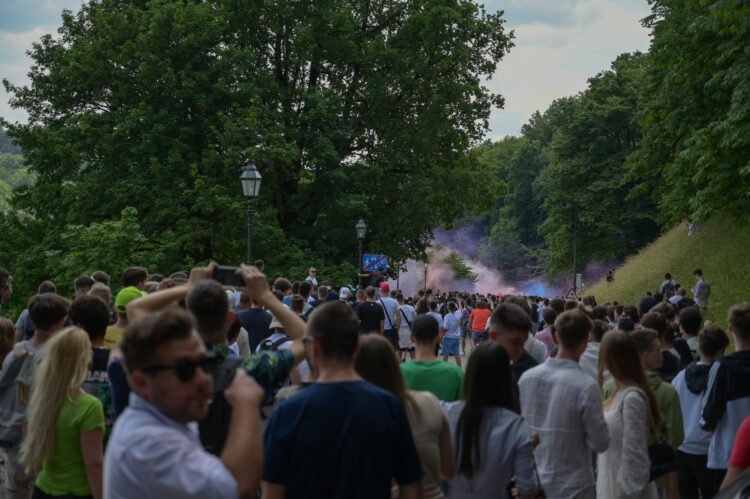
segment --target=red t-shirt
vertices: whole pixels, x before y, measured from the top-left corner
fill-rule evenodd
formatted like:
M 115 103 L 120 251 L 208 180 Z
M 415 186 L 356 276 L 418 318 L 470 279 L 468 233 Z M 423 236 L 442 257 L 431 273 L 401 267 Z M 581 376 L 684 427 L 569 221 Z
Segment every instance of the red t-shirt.
M 475 308 L 470 315 L 470 319 L 473 319 L 473 324 L 472 328 L 474 332 L 483 332 L 486 328 L 487 322 L 491 314 L 490 310 L 488 309 Z
M 733 450 L 729 465 L 729 466 L 744 469 L 750 468 L 750 416 L 747 416 L 740 427 L 736 436 Z

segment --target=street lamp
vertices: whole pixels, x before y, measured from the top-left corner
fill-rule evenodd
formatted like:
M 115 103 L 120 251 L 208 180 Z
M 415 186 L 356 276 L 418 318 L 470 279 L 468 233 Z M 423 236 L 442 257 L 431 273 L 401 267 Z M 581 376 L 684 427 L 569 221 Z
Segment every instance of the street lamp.
M 252 224 L 254 212 L 253 200 L 258 197 L 262 178 L 253 161 L 251 159 L 246 166 L 240 178 L 244 195 L 248 199 L 247 216 L 247 264 L 252 266 Z
M 361 270 L 362 264 L 362 253 L 363 241 L 365 237 L 366 233 L 366 225 L 363 219 L 361 217 L 355 226 L 356 235 L 358 240 L 359 253 L 358 268 L 358 274 Z

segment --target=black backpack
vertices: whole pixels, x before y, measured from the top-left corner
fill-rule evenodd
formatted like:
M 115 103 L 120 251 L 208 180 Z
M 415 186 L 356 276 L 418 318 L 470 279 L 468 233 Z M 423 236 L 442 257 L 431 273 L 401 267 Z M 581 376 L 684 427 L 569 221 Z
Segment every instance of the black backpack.
M 665 300 L 667 300 L 675 295 L 675 288 L 674 281 L 670 280 L 665 283 L 665 284 L 663 288 L 663 293 Z
M 219 365 L 206 368 L 213 379 L 213 393 L 207 416 L 199 424 L 199 434 L 201 442 L 206 451 L 219 456 L 224 448 L 231 420 L 231 407 L 224 396 L 224 390 L 230 386 L 236 373 L 236 369 L 240 366 L 242 359 L 238 357 L 226 357 Z
M 260 350 L 265 350 L 278 351 L 279 347 L 290 340 L 289 336 L 284 336 L 272 342 L 270 338 L 266 338 L 266 339 L 260 342 L 259 346 Z

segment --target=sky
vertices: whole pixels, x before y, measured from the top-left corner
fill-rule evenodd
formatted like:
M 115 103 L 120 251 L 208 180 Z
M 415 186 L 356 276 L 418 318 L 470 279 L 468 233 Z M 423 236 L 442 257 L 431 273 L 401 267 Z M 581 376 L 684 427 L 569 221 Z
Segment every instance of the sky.
M 522 126 L 535 110 L 542 112 L 557 98 L 572 95 L 586 88 L 587 79 L 610 67 L 610 63 L 621 53 L 648 50 L 649 40 L 648 33 L 638 22 L 650 12 L 647 0 L 484 0 L 487 12 L 503 10 L 507 28 L 514 31 L 516 44 L 500 63 L 494 76 L 485 83 L 489 89 L 504 96 L 506 101 L 503 109 L 496 109 L 491 113 L 489 138 L 496 139 L 509 135 L 518 135 Z M 78 11 L 82 0 L 0 0 L 0 76 L 15 84 L 27 84 L 30 60 L 24 52 L 45 33 L 55 33 L 61 22 L 62 9 Z M 10 121 L 26 121 L 25 111 L 11 109 L 3 87 L 0 91 L 0 115 Z

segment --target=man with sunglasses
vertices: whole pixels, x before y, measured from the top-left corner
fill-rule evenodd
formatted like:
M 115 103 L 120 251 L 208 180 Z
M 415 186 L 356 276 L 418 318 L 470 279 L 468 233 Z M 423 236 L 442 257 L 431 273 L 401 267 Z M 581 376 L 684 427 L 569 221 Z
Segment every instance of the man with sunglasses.
M 193 319 L 189 313 L 177 307 L 150 314 L 129 325 L 121 343 L 125 367 L 132 390 L 130 404 L 117 421 L 106 452 L 104 474 L 104 498 L 219 497 L 236 497 L 248 495 L 257 487 L 262 459 L 262 437 L 260 427 L 259 407 L 264 395 L 261 387 L 240 368 L 224 395 L 233 408 L 228 443 L 220 457 L 207 453 L 201 446 L 195 421 L 207 415 L 212 381 L 205 369 L 218 359 L 207 354 L 203 341 L 195 331 Z
M 272 403 L 277 392 L 287 379 L 293 367 L 306 357 L 306 350 L 301 340 L 305 330 L 305 323 L 272 294 L 269 288 L 266 276 L 255 267 L 243 265 L 237 272 L 247 284 L 242 291 L 255 302 L 263 306 L 280 321 L 286 334 L 293 341 L 289 347 L 278 351 L 265 350 L 253 353 L 241 360 L 231 352 L 226 343 L 228 329 L 231 322 L 226 294 L 219 283 L 211 278 L 217 263 L 211 263 L 208 267 L 192 269 L 187 285 L 159 291 L 135 300 L 128 304 L 127 311 L 129 317 L 138 317 L 170 305 L 184 298 L 188 308 L 195 317 L 197 330 L 209 351 L 221 359 L 220 363 L 206 367 L 213 380 L 210 410 L 206 416 L 200 420 L 200 437 L 205 449 L 213 454 L 221 455 L 226 443 L 233 409 L 224 396 L 224 391 L 230 384 L 237 368 L 241 367 L 260 384 L 265 391 L 264 405 Z

